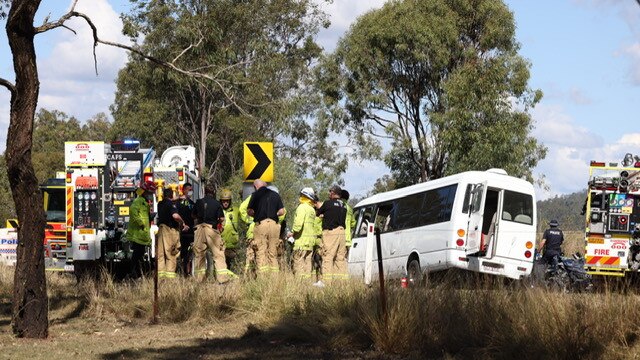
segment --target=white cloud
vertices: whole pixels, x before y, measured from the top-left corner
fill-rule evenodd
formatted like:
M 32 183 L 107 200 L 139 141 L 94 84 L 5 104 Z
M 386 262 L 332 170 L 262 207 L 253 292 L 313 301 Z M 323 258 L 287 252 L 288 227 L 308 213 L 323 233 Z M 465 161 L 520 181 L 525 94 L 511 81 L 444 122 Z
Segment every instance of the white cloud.
M 560 107 L 547 107 L 540 105 L 532 114 L 538 125 L 532 134 L 548 147 L 548 153 L 545 159 L 540 162 L 534 172 L 543 175 L 550 191 L 537 190 L 538 199 L 544 199 L 552 196 L 570 193 L 585 189 L 589 174 L 588 169 L 590 161 L 620 162 L 626 153 L 640 154 L 640 133 L 628 133 L 611 143 L 604 143 L 601 137 L 585 128 L 576 124 L 570 116 L 566 115 Z
M 551 106 L 539 105 L 532 111 L 532 115 L 536 123 L 536 127 L 532 133 L 536 138 L 548 146 L 551 145 L 560 145 L 578 148 L 591 148 L 595 146 L 602 146 L 603 139 L 586 128 L 575 124 L 572 118 L 565 113 L 561 107 L 557 106 Z
M 360 0 L 356 1 L 336 0 L 329 4 L 323 2 L 322 6 L 323 10 L 329 14 L 331 22 L 331 26 L 327 29 L 323 29 L 318 36 L 318 43 L 327 51 L 332 51 L 335 47 L 340 37 L 342 37 L 356 19 L 361 15 L 372 9 L 380 8 L 387 0 Z
M 100 112 L 109 113 L 109 107 L 113 102 L 116 88 L 114 80 L 119 69 L 126 63 L 127 55 L 123 49 L 100 45 L 96 49 L 96 57 L 98 68 L 98 76 L 95 72 L 93 52 L 93 38 L 90 28 L 84 20 L 73 18 L 65 24 L 75 30 L 77 35 L 62 27 L 39 35 L 36 39 L 37 62 L 40 79 L 40 92 L 38 108 L 56 109 L 62 111 L 83 121 Z M 124 43 L 129 41 L 121 34 L 122 22 L 107 0 L 80 1 L 75 9 L 90 17 L 98 30 L 98 34 L 101 39 Z M 9 121 L 8 101 L 0 97 L 0 129 L 4 130 L 0 138 L 0 151 L 4 151 L 6 134 Z

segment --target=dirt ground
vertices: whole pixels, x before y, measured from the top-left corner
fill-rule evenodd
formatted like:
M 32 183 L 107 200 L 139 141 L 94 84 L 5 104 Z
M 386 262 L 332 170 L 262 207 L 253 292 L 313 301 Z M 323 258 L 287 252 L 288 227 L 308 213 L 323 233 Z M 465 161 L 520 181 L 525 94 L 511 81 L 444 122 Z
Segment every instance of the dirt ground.
M 389 359 L 376 351 L 356 352 L 347 352 L 325 349 L 317 345 L 300 343 L 296 344 L 285 343 L 269 331 L 258 330 L 247 318 L 239 318 L 222 322 L 205 324 L 192 322 L 177 324 L 150 325 L 146 320 L 135 323 L 127 323 L 109 319 L 82 318 L 77 315 L 80 304 L 71 304 L 50 314 L 50 337 L 45 340 L 19 339 L 12 336 L 7 304 L 3 303 L 0 318 L 0 359 L 194 359 Z

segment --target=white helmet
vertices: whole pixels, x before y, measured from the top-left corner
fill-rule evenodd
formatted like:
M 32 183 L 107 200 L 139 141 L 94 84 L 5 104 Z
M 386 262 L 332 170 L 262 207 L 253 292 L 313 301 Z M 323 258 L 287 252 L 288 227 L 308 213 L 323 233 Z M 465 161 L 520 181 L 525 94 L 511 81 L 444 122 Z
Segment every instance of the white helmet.
M 310 187 L 305 187 L 300 191 L 300 195 L 304 196 L 311 200 L 314 200 L 315 196 L 314 190 Z
M 275 185 L 270 185 L 266 187 L 268 188 L 266 189 L 268 189 L 275 192 L 279 194 L 279 190 L 278 189 Z

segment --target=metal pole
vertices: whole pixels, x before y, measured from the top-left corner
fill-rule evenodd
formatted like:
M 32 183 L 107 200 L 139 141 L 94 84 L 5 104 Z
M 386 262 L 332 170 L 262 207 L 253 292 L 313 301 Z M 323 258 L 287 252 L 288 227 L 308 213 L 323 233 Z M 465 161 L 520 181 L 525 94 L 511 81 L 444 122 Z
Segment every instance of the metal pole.
M 156 254 L 155 258 L 154 285 L 154 289 L 153 312 L 153 318 L 152 322 L 155 324 L 159 323 L 158 322 L 159 313 L 158 302 L 158 256 L 157 251 L 158 253 L 158 246 L 156 246 L 155 249 Z
M 380 233 L 380 228 L 375 229 L 377 251 L 378 263 L 379 276 L 380 288 L 380 295 L 382 311 L 382 314 L 384 322 L 384 326 L 386 327 L 388 322 L 387 305 L 385 288 L 383 266 L 382 255 Z

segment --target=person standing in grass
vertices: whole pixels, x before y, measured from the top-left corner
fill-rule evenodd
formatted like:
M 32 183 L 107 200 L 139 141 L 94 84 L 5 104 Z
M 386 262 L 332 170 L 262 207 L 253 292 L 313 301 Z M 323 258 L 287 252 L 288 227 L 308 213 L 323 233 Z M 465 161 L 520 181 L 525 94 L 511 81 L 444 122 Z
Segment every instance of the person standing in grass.
M 324 202 L 317 212 L 318 216 L 323 216 L 322 227 L 322 276 L 324 280 L 339 279 L 346 279 L 348 276 L 347 272 L 346 253 L 345 225 L 347 213 L 346 205 L 340 199 L 342 189 L 338 186 L 334 185 L 329 190 L 330 199 Z M 323 282 L 319 282 L 316 286 L 324 286 Z
M 279 265 L 277 255 L 278 247 L 280 240 L 280 231 L 279 216 L 284 215 L 284 206 L 278 193 L 267 188 L 267 183 L 260 179 L 256 179 L 253 184 L 255 191 L 252 195 L 247 210 L 248 215 L 253 217 L 255 222 L 254 233 L 254 239 L 257 251 L 256 253 L 257 271 L 259 274 L 266 273 L 275 273 L 279 272 Z
M 206 272 L 206 252 L 208 248 L 212 251 L 216 274 L 216 278 L 219 283 L 224 283 L 236 276 L 231 271 L 227 269 L 224 243 L 221 237 L 221 231 L 224 227 L 225 218 L 222 206 L 215 198 L 215 188 L 211 185 L 205 186 L 205 194 L 204 198 L 197 200 L 194 209 L 197 222 L 195 233 L 194 252 L 196 265 L 195 276 L 200 280 L 205 278 Z
M 299 205 L 296 209 L 292 228 L 288 236 L 294 238 L 293 253 L 293 271 L 295 275 L 304 279 L 311 278 L 312 272 L 313 249 L 316 241 L 316 234 L 315 225 L 316 217 L 314 205 L 314 200 L 315 194 L 312 188 L 303 188 L 300 193 Z
M 182 219 L 175 204 L 174 191 L 169 188 L 163 189 L 163 200 L 158 203 L 158 239 L 157 244 L 158 278 L 176 278 L 177 257 L 180 252 L 180 231 L 187 231 L 189 228 Z

